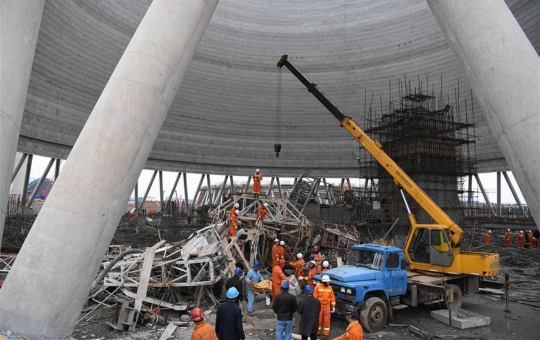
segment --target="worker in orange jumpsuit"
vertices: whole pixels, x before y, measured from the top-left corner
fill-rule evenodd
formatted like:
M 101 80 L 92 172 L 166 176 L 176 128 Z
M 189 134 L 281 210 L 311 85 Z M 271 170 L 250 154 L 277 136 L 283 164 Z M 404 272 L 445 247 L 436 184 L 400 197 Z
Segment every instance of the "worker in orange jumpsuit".
M 236 202 L 231 209 L 229 215 L 230 219 L 232 220 L 236 210 L 238 210 L 239 206 L 238 202 L 237 204 Z
M 234 214 L 231 216 L 231 220 L 229 228 L 229 237 L 232 238 L 236 236 L 237 234 L 237 219 L 239 212 L 238 210 L 235 210 Z
M 490 241 L 491 235 L 491 230 L 489 230 L 483 235 L 484 237 L 485 245 L 488 246 L 491 244 L 491 239 Z
M 315 263 L 316 261 L 317 272 L 320 273 L 322 269 L 322 265 L 323 257 L 321 253 L 320 252 L 320 248 L 317 244 L 313 246 L 312 254 L 313 252 Z
M 258 199 L 260 192 L 261 188 L 261 184 L 260 184 L 263 178 L 262 174 L 261 174 L 259 169 L 256 169 L 256 172 L 252 175 L 253 183 L 253 194 L 256 200 L 257 199 Z
M 195 328 L 190 340 L 217 340 L 217 335 L 214 328 L 208 323 L 204 322 L 204 316 L 203 312 L 201 308 L 196 307 L 190 312 L 191 320 L 195 323 Z
M 283 270 L 284 265 L 285 267 L 285 261 L 282 259 L 278 261 L 278 265 L 275 266 L 272 271 L 272 302 L 274 301 L 274 297 L 281 292 L 281 284 L 283 280 L 285 280 L 291 285 L 293 284 L 292 283 L 288 277 L 284 275 Z
M 298 261 L 290 262 L 290 264 L 294 269 L 295 267 L 295 274 L 299 281 L 301 276 L 303 276 L 305 261 L 304 261 L 302 253 L 298 253 L 296 256 Z
M 255 221 L 255 225 L 258 226 L 263 227 L 263 223 L 266 216 L 267 212 L 268 203 L 264 203 L 264 205 L 259 205 L 258 209 L 257 210 L 257 216 Z
M 280 240 L 276 239 L 274 240 L 274 244 L 272 248 L 272 269 L 277 265 L 280 258 L 280 248 L 279 241 Z
M 334 293 L 332 288 L 330 285 L 330 277 L 327 275 L 322 275 L 322 282 L 315 286 L 313 296 L 319 300 L 321 304 L 321 310 L 319 316 L 319 320 L 318 335 L 322 334 L 325 336 L 329 336 L 330 330 L 330 323 L 331 313 L 335 313 L 335 305 L 336 305 Z
M 518 238 L 518 247 L 519 249 L 523 249 L 525 248 L 524 243 L 525 245 L 525 236 L 523 230 L 521 230 L 517 236 Z
M 305 281 L 305 285 L 309 285 L 313 286 L 313 280 L 314 276 L 318 274 L 317 270 L 316 269 L 316 264 L 314 260 L 312 260 L 308 262 L 309 268 L 309 272 L 308 270 L 307 276 L 302 277 L 301 275 L 299 278 L 299 280 L 303 280 Z
M 534 245 L 533 235 L 532 234 L 531 230 L 527 230 L 526 232 L 526 236 L 529 243 L 529 249 L 532 249 Z
M 362 327 L 359 322 L 356 316 L 356 311 L 353 306 L 347 304 L 347 308 L 344 312 L 344 315 L 349 324 L 346 329 L 345 333 L 334 339 L 335 340 L 364 340 L 364 336 Z
M 508 230 L 505 233 L 505 246 L 510 247 L 511 245 L 511 234 L 510 229 L 506 229 Z

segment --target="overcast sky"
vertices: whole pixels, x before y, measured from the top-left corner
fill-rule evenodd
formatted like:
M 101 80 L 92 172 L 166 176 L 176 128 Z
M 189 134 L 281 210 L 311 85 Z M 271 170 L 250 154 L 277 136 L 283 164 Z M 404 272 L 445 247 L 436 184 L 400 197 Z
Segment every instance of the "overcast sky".
M 479 174 L 479 176 L 491 202 L 496 203 L 497 197 L 496 193 L 497 181 L 496 173 Z M 39 156 L 33 156 L 31 178 L 40 178 L 45 170 L 50 159 Z M 178 173 L 172 172 L 163 172 L 164 191 L 165 191 L 164 197 L 168 197 L 171 191 Z M 143 170 L 139 179 L 139 196 L 143 196 L 150 182 L 153 172 L 150 170 Z M 201 174 L 188 174 L 188 194 L 190 199 L 192 199 L 201 178 Z M 503 176 L 501 176 L 502 195 L 501 199 L 502 203 L 516 203 L 508 186 Z M 159 198 L 159 178 L 157 175 L 149 193 L 149 197 Z M 522 203 L 526 203 L 511 172 L 508 172 L 509 177 Z M 221 185 L 225 176 L 213 175 L 211 178 L 211 185 Z M 183 178 L 181 178 L 176 189 L 178 197 L 183 197 L 184 193 Z M 235 176 L 234 181 L 235 185 L 246 182 L 250 173 L 243 176 Z M 478 192 L 478 200 L 483 203 L 484 200 L 475 181 L 473 183 L 473 190 Z M 293 184 L 293 178 L 280 178 L 280 184 Z M 339 186 L 341 179 L 327 179 L 328 182 Z M 263 186 L 270 184 L 270 177 L 265 177 L 262 183 Z M 360 180 L 351 178 L 351 185 L 358 186 Z M 54 166 L 53 166 L 47 177 L 54 177 Z M 462 189 L 467 190 L 468 186 L 466 181 Z M 206 186 L 206 178 L 202 184 Z M 24 172 L 24 166 L 20 172 Z M 264 169 L 261 170 L 264 176 Z M 134 197 L 134 191 L 131 196 Z

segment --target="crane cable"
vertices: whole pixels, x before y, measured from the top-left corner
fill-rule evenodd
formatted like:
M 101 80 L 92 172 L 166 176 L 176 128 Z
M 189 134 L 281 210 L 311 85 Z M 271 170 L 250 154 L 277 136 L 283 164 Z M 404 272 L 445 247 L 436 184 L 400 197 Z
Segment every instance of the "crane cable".
M 279 157 L 279 154 L 281 150 L 280 137 L 280 131 L 281 109 L 281 68 L 277 66 L 277 79 L 276 112 L 276 122 L 275 139 L 274 150 L 276 153 L 276 157 Z

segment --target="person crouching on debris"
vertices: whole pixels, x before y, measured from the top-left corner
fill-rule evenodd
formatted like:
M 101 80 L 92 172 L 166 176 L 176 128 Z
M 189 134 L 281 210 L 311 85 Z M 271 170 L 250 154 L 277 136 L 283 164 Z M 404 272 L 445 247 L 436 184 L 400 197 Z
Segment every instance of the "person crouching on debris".
M 483 235 L 484 237 L 485 245 L 488 246 L 491 244 L 490 237 L 491 239 L 491 230 L 489 230 Z
M 239 212 L 238 210 L 235 210 L 233 217 L 231 217 L 231 220 L 229 228 L 229 236 L 230 238 L 234 238 L 237 234 L 237 224 L 238 220 L 237 219 Z
M 277 317 L 276 324 L 276 340 L 290 340 L 292 337 L 292 331 L 294 323 L 293 316 L 297 309 L 297 304 L 296 297 L 289 292 L 289 283 L 287 280 L 283 280 L 280 286 L 282 292 L 275 297 L 272 308 Z
M 216 316 L 215 329 L 219 340 L 245 340 L 245 335 L 242 322 L 242 313 L 240 307 L 235 302 L 239 294 L 238 290 L 234 287 L 230 287 L 226 294 L 227 301 L 220 303 L 217 309 Z
M 204 316 L 203 311 L 200 307 L 196 307 L 191 310 L 190 314 L 191 320 L 195 323 L 195 328 L 190 340 L 216 340 L 217 336 L 216 332 L 212 326 L 208 323 L 204 322 Z
M 356 317 L 356 312 L 353 306 L 348 305 L 344 313 L 346 319 L 349 324 L 344 334 L 334 339 L 335 340 L 364 340 L 363 330 L 361 326 Z
M 227 281 L 225 287 L 227 290 L 234 286 L 240 294 L 238 299 L 236 299 L 236 304 L 239 305 L 242 300 L 243 296 L 243 290 L 242 288 L 243 286 L 241 278 L 243 272 L 241 268 L 236 268 L 234 272 L 234 276 L 230 277 Z
M 263 223 L 266 216 L 267 212 L 268 203 L 264 203 L 264 205 L 259 205 L 258 209 L 257 210 L 257 217 L 255 221 L 255 225 L 260 228 L 263 228 Z
M 284 265 L 285 267 L 285 261 L 282 259 L 278 261 L 278 265 L 273 268 L 272 273 L 272 303 L 273 303 L 275 296 L 279 293 L 281 288 L 281 284 L 283 280 L 287 281 L 290 284 L 292 284 L 288 277 L 284 275 L 283 270 Z
M 313 287 L 310 285 L 306 285 L 304 292 L 307 296 L 298 303 L 297 310 L 301 317 L 299 328 L 299 332 L 301 336 L 302 340 L 308 340 L 308 336 L 312 340 L 317 340 L 318 320 L 321 308 L 320 302 L 317 298 L 313 297 Z
M 254 304 L 255 297 L 254 293 L 251 287 L 251 283 L 256 284 L 261 282 L 264 280 L 262 276 L 259 271 L 260 265 L 260 261 L 254 261 L 252 269 L 248 271 L 246 276 L 247 288 L 247 298 L 248 302 L 247 305 L 247 311 L 250 315 L 254 313 L 253 302 Z

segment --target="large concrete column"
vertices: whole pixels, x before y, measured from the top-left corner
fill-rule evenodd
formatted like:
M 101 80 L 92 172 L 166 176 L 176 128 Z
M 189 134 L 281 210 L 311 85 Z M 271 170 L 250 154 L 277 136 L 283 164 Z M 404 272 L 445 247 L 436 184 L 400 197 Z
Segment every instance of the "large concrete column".
M 2 0 L 0 4 L 0 36 L 1 40 L 0 57 L 0 134 L 1 138 L 0 149 L 0 244 L 1 246 L 11 182 L 21 123 L 25 105 L 28 86 L 45 0 Z
M 450 46 L 460 62 L 487 118 L 489 124 L 527 202 L 537 225 L 540 225 L 540 133 L 540 58 L 503 0 L 464 1 L 460 0 L 428 0 L 428 3 Z
M 194 1 L 184 0 L 154 0 L 149 8 L 99 99 L 71 152 L 60 176 L 38 216 L 0 293 L 0 326 L 22 336 L 37 338 L 68 339 L 72 332 L 99 266 L 114 234 L 133 188 L 149 154 L 200 40 L 219 0 Z

